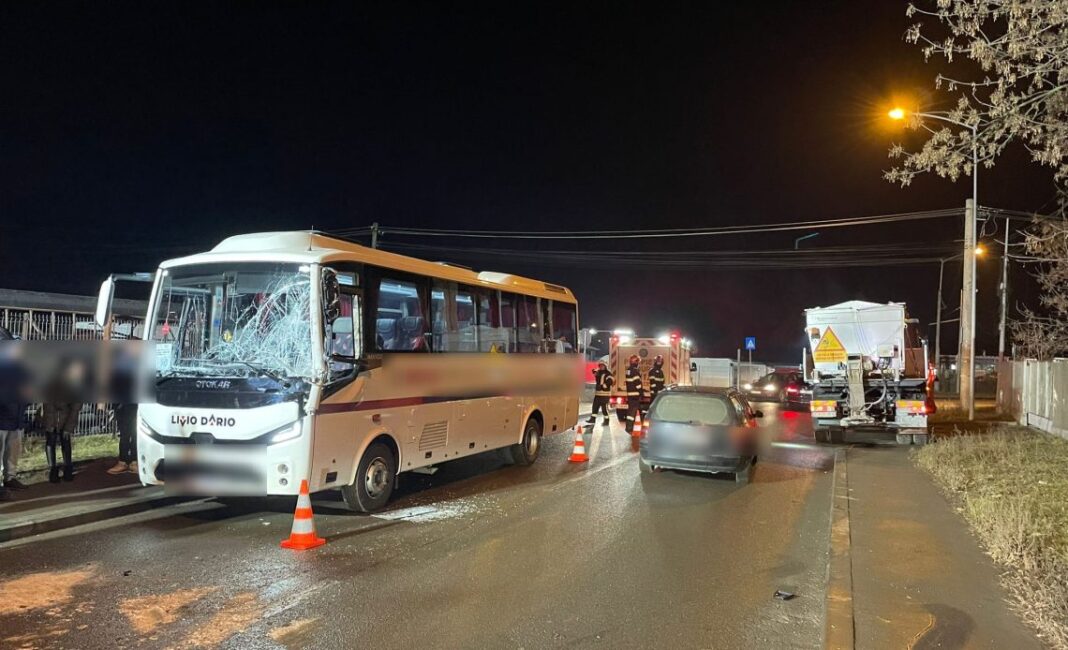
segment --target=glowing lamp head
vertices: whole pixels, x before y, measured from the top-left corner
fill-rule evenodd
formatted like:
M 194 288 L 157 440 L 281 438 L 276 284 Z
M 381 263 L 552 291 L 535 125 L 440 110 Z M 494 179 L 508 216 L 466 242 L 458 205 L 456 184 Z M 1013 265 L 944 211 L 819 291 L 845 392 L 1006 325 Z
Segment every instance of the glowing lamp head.
M 906 111 L 902 108 L 896 107 L 887 112 L 890 119 L 899 121 L 904 119 L 906 116 Z
M 977 245 L 975 248 L 975 255 L 977 256 L 981 256 L 985 254 L 985 248 L 981 245 Z

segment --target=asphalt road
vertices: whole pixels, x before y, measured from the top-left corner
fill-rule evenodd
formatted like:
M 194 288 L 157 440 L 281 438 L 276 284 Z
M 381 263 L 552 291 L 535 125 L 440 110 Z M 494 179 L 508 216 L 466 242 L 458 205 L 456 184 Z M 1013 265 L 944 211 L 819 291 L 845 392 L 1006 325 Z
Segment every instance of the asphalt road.
M 292 552 L 277 547 L 290 531 L 292 500 L 238 506 L 199 501 L 8 544 L 0 549 L 0 648 L 366 647 L 529 648 L 602 646 L 607 648 L 818 647 L 820 640 L 827 554 L 832 450 L 813 445 L 808 414 L 780 413 L 775 405 L 763 405 L 762 451 L 751 485 L 736 485 L 732 478 L 668 472 L 641 476 L 630 439 L 618 425 L 594 428 L 586 443 L 593 459 L 585 465 L 567 463 L 573 440 L 567 433 L 548 439 L 535 466 L 514 468 L 495 453 L 447 464 L 434 476 L 409 475 L 388 512 L 373 517 L 348 514 L 335 494 L 318 495 L 314 502 L 318 532 L 330 541 L 314 551 Z M 777 588 L 797 594 L 791 601 L 774 599 Z

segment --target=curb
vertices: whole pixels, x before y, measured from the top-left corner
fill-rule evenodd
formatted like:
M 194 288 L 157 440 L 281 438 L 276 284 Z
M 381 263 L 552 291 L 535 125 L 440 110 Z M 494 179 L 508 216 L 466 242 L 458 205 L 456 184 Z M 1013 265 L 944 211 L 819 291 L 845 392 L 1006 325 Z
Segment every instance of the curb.
M 828 566 L 825 608 L 824 648 L 838 650 L 851 650 L 855 644 L 855 636 L 853 612 L 853 592 L 849 506 L 849 492 L 847 458 L 847 447 L 836 450 L 832 488 L 832 501 L 830 515 L 830 554 Z
M 163 495 L 134 501 L 59 517 L 25 521 L 12 526 L 0 528 L 0 543 L 12 541 L 31 536 L 55 531 L 137 513 L 189 500 L 188 497 Z

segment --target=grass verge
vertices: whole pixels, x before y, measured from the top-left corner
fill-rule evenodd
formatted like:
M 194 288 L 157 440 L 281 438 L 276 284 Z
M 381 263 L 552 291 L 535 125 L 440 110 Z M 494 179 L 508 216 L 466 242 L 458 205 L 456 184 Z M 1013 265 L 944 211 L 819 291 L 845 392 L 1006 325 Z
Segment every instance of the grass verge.
M 1013 600 L 1012 605 L 1041 638 L 1055 648 L 1068 648 L 1068 471 L 1068 440 L 1013 426 L 1002 426 L 988 434 L 945 437 L 915 452 L 915 460 L 948 492 L 959 500 L 960 510 L 977 534 L 992 559 L 1005 570 L 1002 579 Z
M 106 433 L 75 436 L 72 440 L 72 454 L 74 462 L 118 456 L 118 437 L 114 434 Z M 22 452 L 18 466 L 20 473 L 38 471 L 48 467 L 45 455 L 45 438 L 36 436 L 32 438 L 24 438 Z M 62 461 L 57 448 L 57 458 Z

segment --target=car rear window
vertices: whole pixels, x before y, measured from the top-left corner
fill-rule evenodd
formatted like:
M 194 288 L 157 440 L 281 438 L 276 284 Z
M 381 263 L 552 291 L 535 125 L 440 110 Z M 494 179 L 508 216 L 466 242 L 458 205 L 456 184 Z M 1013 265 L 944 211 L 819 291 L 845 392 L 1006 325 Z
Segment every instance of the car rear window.
M 689 393 L 664 393 L 659 396 L 653 405 L 650 413 L 650 417 L 659 421 L 702 424 L 703 425 L 732 425 L 731 407 L 724 398 L 716 395 L 705 395 Z

